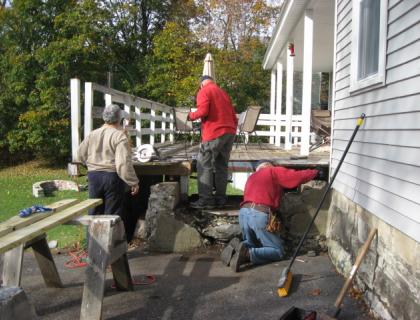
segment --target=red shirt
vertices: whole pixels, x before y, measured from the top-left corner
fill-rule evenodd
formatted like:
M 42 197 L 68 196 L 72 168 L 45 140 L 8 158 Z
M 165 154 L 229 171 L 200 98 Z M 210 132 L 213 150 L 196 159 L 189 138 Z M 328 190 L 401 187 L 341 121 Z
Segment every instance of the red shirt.
M 299 170 L 287 169 L 283 167 L 264 167 L 251 175 L 246 182 L 243 201 L 241 205 L 247 202 L 252 202 L 270 207 L 270 208 L 275 209 L 280 206 L 280 202 L 284 192 L 283 188 L 291 189 L 311 180 L 317 176 L 318 171 L 310 169 L 304 170 Z
M 220 88 L 213 82 L 209 82 L 202 88 L 200 90 L 197 95 L 197 111 L 188 113 L 191 120 L 195 120 L 201 118 L 202 140 L 203 142 L 213 140 L 225 134 L 236 134 L 237 122 L 236 113 L 229 97 L 225 91 Z

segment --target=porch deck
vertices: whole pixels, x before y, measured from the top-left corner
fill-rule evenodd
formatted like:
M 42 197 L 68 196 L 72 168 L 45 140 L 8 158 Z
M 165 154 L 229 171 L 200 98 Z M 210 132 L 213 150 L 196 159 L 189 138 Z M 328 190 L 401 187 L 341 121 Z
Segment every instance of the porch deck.
M 282 147 L 277 147 L 270 144 L 262 144 L 262 148 L 257 144 L 248 144 L 246 147 L 243 145 L 233 146 L 229 162 L 229 170 L 232 172 L 249 172 L 253 171 L 253 164 L 262 159 L 270 160 L 277 164 L 291 168 L 304 168 L 323 167 L 327 168 L 329 165 L 329 146 L 322 147 L 310 153 L 308 157 L 302 158 L 299 155 L 300 149 L 296 147 L 289 151 L 284 150 Z M 191 145 L 183 143 L 155 145 L 161 159 L 146 163 L 134 162 L 135 169 L 139 173 L 148 175 L 153 174 L 180 175 L 189 175 L 194 169 L 199 146 L 197 144 Z

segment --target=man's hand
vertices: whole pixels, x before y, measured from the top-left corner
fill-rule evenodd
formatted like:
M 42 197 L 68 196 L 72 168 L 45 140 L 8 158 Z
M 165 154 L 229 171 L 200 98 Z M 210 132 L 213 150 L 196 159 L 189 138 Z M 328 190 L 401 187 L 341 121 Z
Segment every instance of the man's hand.
M 133 195 L 133 196 L 137 194 L 139 191 L 139 186 L 138 184 L 136 185 L 131 187 L 131 195 Z

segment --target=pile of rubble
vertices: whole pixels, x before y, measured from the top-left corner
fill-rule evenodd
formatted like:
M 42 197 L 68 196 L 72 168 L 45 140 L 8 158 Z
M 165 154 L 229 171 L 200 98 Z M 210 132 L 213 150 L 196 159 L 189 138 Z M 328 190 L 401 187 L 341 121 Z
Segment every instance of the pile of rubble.
M 241 232 L 238 221 L 238 215 L 240 198 L 230 204 L 227 210 L 196 210 L 180 203 L 179 186 L 177 182 L 164 182 L 152 186 L 145 219 L 141 224 L 142 226 L 136 235 L 148 241 L 150 250 L 160 252 L 185 252 L 203 246 L 219 243 L 226 243 L 234 237 L 241 237 Z M 325 182 L 312 181 L 302 186 L 298 192 L 285 193 L 280 210 L 283 222 L 282 236 L 286 241 L 286 251 L 291 253 L 298 243 L 303 232 L 312 218 L 325 187 Z M 302 248 L 302 253 L 310 251 L 326 251 L 325 229 L 328 203 L 322 209 L 315 224 Z

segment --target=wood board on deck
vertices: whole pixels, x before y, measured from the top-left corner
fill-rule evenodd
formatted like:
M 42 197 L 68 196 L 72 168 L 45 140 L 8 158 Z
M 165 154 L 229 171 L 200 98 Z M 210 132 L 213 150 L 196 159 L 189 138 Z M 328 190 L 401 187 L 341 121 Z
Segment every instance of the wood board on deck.
M 62 211 L 49 216 L 26 227 L 0 237 L 0 253 L 5 252 L 17 246 L 30 240 L 35 237 L 44 233 L 55 226 L 62 224 L 84 214 L 88 209 L 96 206 L 102 203 L 102 199 L 88 199 Z
M 300 150 L 299 148 L 294 148 L 288 152 L 282 148 L 269 144 L 263 144 L 261 149 L 258 144 L 248 144 L 246 148 L 244 144 L 239 144 L 237 148 L 235 143 L 232 149 L 229 162 L 252 162 L 264 159 L 272 160 L 280 165 L 295 166 L 299 167 L 304 166 L 314 166 L 318 165 L 325 166 L 329 165 L 330 152 L 328 147 L 323 150 L 319 149 L 310 153 L 307 159 L 302 159 L 294 160 L 290 158 L 294 156 L 299 156 Z M 190 161 L 196 159 L 199 146 L 197 145 L 188 145 L 184 149 L 185 145 L 182 143 L 178 143 L 171 147 L 165 146 L 165 156 L 163 161 L 179 161 L 186 160 Z M 160 152 L 159 147 L 158 150 Z

